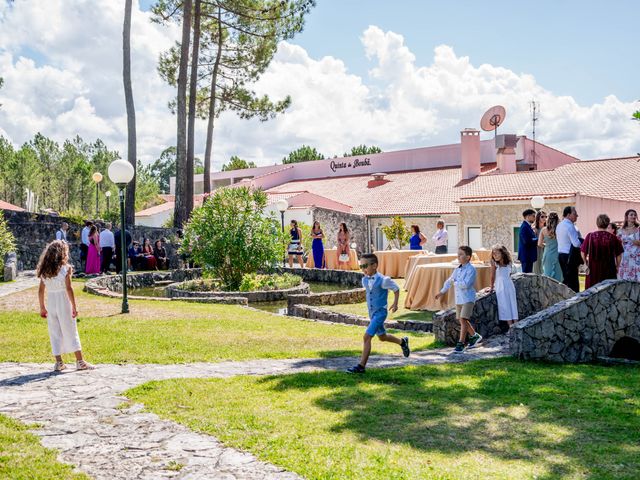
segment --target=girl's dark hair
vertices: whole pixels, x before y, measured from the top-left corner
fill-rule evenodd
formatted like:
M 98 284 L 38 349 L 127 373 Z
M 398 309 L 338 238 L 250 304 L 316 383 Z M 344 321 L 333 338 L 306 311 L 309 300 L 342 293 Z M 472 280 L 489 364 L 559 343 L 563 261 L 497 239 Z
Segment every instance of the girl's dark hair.
M 340 225 L 340 229 L 343 229 L 344 233 L 348 233 L 348 229 L 346 224 L 345 222 L 341 222 Z
M 316 227 L 317 224 L 318 229 L 321 229 L 320 222 L 316 220 L 316 222 L 315 220 L 312 227 L 312 231 L 315 231 Z
M 292 224 L 296 227 L 298 226 L 297 220 L 293 219 L 289 222 Z
M 535 218 L 534 227 L 535 228 L 539 230 L 543 227 L 540 226 L 542 216 L 546 216 L 546 214 L 544 211 L 540 210 L 541 211 L 538 211 Z
M 69 256 L 69 250 L 66 242 L 59 240 L 55 240 L 47 245 L 41 255 L 36 270 L 36 275 L 40 278 L 54 278 L 58 273 L 63 265 L 68 264 Z
M 547 224 L 546 226 L 548 234 L 553 238 L 555 238 L 555 234 L 557 226 L 559 222 L 559 217 L 557 213 L 555 212 L 551 212 L 548 216 Z
M 158 245 L 159 242 L 161 247 L 162 245 L 162 241 L 160 240 L 156 240 L 154 244 L 155 247 L 159 246 Z
M 624 222 L 622 228 L 624 229 L 628 227 L 629 226 L 628 215 L 633 212 L 634 214 L 635 212 L 637 217 L 637 211 L 634 209 L 630 209 L 626 211 L 624 215 Z M 634 222 L 634 226 L 637 227 L 639 226 L 638 222 Z
M 89 235 L 90 236 L 91 236 L 97 233 L 97 228 L 95 224 L 92 224 L 90 228 Z
M 614 234 L 617 234 L 618 228 L 617 224 L 612 222 L 607 226 L 613 230 Z
M 506 266 L 511 264 L 512 262 L 512 258 L 510 253 L 506 247 L 506 246 L 499 244 L 495 244 L 491 249 L 492 253 L 492 255 L 494 250 L 500 251 L 502 259 L 500 265 L 502 266 Z
M 411 225 L 411 228 L 414 229 L 415 233 L 418 234 L 420 233 L 420 229 L 418 225 Z

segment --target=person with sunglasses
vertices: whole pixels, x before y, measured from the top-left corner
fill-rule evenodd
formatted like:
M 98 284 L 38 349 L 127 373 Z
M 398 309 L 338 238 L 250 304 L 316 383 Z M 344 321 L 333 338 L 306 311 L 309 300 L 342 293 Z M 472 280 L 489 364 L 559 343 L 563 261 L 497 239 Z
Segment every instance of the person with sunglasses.
M 371 350 L 371 342 L 373 337 L 377 335 L 380 340 L 395 343 L 401 346 L 403 354 L 407 358 L 410 354 L 409 341 L 408 337 L 400 338 L 387 333 L 384 324 L 387 317 L 387 311 L 394 312 L 398 310 L 399 287 L 392 279 L 377 272 L 378 260 L 376 254 L 365 254 L 361 256 L 360 267 L 363 271 L 362 284 L 366 291 L 366 298 L 370 322 L 363 337 L 364 344 L 360 362 L 356 365 L 347 369 L 347 373 L 365 373 L 365 369 Z M 388 290 L 394 291 L 394 302 L 388 309 Z

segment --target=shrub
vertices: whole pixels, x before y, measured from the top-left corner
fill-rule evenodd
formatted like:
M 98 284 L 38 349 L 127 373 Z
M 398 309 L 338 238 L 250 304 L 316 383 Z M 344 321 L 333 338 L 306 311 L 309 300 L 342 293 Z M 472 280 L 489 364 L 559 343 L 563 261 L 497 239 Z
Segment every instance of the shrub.
M 206 276 L 219 279 L 225 290 L 238 291 L 244 274 L 270 269 L 283 258 L 286 240 L 282 234 L 279 222 L 273 217 L 267 217 L 263 214 L 267 201 L 267 195 L 260 190 L 253 190 L 247 187 L 217 189 L 212 195 L 205 199 L 202 206 L 194 210 L 190 219 L 185 228 L 181 251 L 188 252 L 195 263 L 202 266 Z
M 4 258 L 6 254 L 10 252 L 15 250 L 15 239 L 12 233 L 9 229 L 6 221 L 0 213 L 0 281 L 3 277 L 4 267 Z
M 404 245 L 408 243 L 411 233 L 400 216 L 393 217 L 391 225 L 383 226 L 382 229 L 383 233 L 389 242 L 393 244 L 395 247 L 400 249 Z
M 292 288 L 300 285 L 302 281 L 301 277 L 289 273 L 285 273 L 281 275 L 277 274 L 245 274 L 240 285 L 240 291 L 246 292 L 250 291 L 267 290 L 282 290 Z

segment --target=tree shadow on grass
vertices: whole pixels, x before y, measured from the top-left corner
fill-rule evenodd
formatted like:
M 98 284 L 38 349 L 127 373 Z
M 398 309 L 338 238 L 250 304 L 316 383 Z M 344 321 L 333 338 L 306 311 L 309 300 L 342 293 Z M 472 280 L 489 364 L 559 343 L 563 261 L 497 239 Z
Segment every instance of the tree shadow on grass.
M 371 439 L 408 445 L 416 449 L 450 455 L 478 451 L 504 461 L 517 460 L 543 466 L 546 472 L 540 479 L 553 479 L 576 475 L 582 478 L 637 478 L 640 459 L 634 452 L 640 442 L 640 410 L 637 399 L 640 394 L 640 370 L 636 367 L 599 367 L 588 365 L 556 365 L 518 362 L 512 358 L 463 364 L 368 371 L 364 376 L 350 376 L 334 372 L 319 372 L 264 378 L 274 391 L 330 389 L 331 393 L 315 399 L 316 407 L 343 415 L 345 419 L 330 429 L 334 433 L 348 432 L 357 434 L 363 441 Z

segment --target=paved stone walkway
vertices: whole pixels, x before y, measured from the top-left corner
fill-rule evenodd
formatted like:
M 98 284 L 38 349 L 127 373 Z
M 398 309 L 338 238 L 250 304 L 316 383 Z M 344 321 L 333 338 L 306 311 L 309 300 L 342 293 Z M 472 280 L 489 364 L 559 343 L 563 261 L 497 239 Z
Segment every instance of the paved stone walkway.
M 297 475 L 256 459 L 253 455 L 224 446 L 211 436 L 195 433 L 175 422 L 162 420 L 154 414 L 144 413 L 142 405 L 137 404 L 124 409 L 116 408 L 126 400 L 121 394 L 125 390 L 148 381 L 175 378 L 228 377 L 238 375 L 286 374 L 310 371 L 343 369 L 355 363 L 355 358 L 342 357 L 329 359 L 260 360 L 240 362 L 205 363 L 174 365 L 99 365 L 95 371 L 87 372 L 51 373 L 52 364 L 0 363 L 0 412 L 27 423 L 36 422 L 43 426 L 33 432 L 42 437 L 43 446 L 61 450 L 60 460 L 74 465 L 96 479 L 154 479 L 169 478 L 194 479 L 299 479 Z M 450 348 L 414 353 L 408 360 L 398 356 L 377 356 L 370 359 L 370 367 L 384 368 L 393 366 L 435 364 L 493 358 L 508 354 L 506 338 L 498 337 L 463 355 L 453 355 Z
M 0 297 L 7 296 L 33 287 L 39 285 L 39 279 L 35 275 L 35 271 L 25 271 L 20 273 L 18 277 L 15 281 L 7 283 L 0 283 Z

